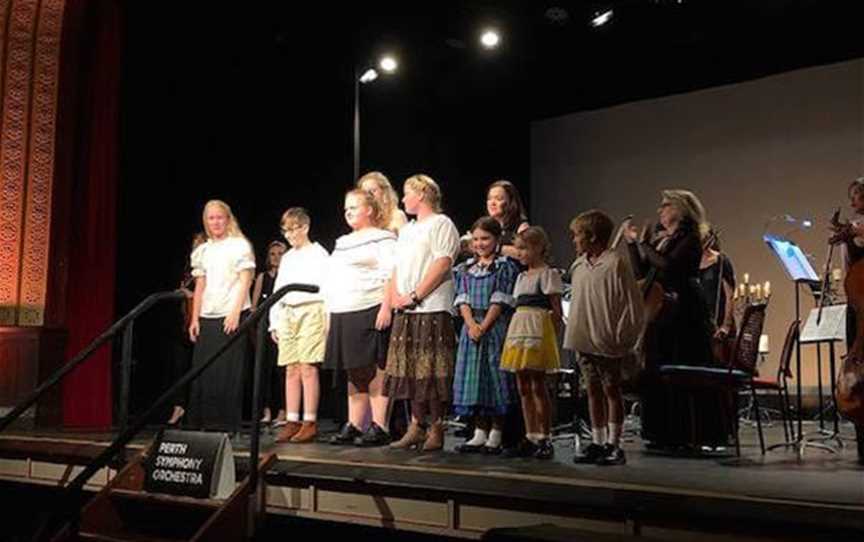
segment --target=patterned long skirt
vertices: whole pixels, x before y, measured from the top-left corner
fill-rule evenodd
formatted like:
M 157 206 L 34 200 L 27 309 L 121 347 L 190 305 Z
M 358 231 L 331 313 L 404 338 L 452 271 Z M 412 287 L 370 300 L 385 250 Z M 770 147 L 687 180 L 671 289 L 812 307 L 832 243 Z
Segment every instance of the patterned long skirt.
M 449 402 L 451 396 L 455 350 L 455 335 L 452 317 L 449 312 L 422 313 L 411 313 L 403 312 L 396 315 L 393 321 L 388 351 L 384 386 L 385 392 L 391 399 L 406 399 L 423 402 L 428 401 Z

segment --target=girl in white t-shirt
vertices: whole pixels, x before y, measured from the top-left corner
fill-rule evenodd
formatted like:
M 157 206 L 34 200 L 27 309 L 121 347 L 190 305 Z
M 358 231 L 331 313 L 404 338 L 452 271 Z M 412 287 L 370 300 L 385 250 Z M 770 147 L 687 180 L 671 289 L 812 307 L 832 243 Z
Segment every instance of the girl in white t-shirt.
M 190 341 L 194 342 L 193 366 L 203 363 L 213 355 L 236 330 L 251 305 L 249 292 L 255 265 L 254 253 L 227 204 L 219 200 L 211 200 L 204 206 L 203 223 L 207 241 L 193 251 L 190 258 L 195 287 L 189 330 Z M 191 384 L 189 401 L 185 424 L 194 428 L 222 430 L 237 433 L 241 422 L 244 359 L 247 345 L 245 339 L 239 339 Z
M 403 202 L 407 213 L 416 215 L 416 220 L 408 223 L 400 230 L 396 253 L 396 263 L 390 287 L 391 304 L 397 313 L 394 318 L 386 366 L 385 390 L 390 399 L 410 399 L 412 414 L 410 425 L 405 435 L 390 447 L 403 449 L 422 444 L 422 451 L 440 450 L 443 446 L 443 416 L 451 398 L 455 353 L 455 333 L 451 311 L 455 293 L 452 264 L 460 248 L 459 234 L 451 220 L 440 212 L 441 192 L 434 180 L 424 175 L 414 175 L 405 181 Z M 427 415 L 431 420 L 428 436 L 422 427 Z
M 345 199 L 345 220 L 353 231 L 338 238 L 330 259 L 326 293 L 330 322 L 324 368 L 347 371 L 348 380 L 348 421 L 340 432 L 329 439 L 332 444 L 371 446 L 388 445 L 391 440 L 388 429 L 387 416 L 389 400 L 383 393 L 384 365 L 386 361 L 391 313 L 388 291 L 395 256 L 396 236 L 383 228 L 384 218 L 372 193 L 355 188 L 347 193 Z

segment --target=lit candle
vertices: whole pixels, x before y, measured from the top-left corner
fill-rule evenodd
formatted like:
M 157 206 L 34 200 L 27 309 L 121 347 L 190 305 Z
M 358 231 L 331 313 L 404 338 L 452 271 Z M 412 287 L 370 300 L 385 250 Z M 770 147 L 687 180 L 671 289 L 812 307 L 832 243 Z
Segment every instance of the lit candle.
M 758 284 L 754 287 L 756 288 L 755 293 L 756 293 L 755 297 L 760 300 L 762 299 L 762 284 Z
M 749 273 L 744 273 L 744 284 L 749 284 Z
M 755 297 L 756 293 L 756 286 L 754 285 L 750 285 L 749 289 L 749 293 L 750 297 Z
M 770 352 L 769 336 L 766 334 L 761 334 L 760 337 L 758 348 L 759 353 L 766 354 Z
M 771 288 L 770 290 L 771 285 L 770 281 L 766 281 L 764 287 L 764 294 L 766 298 L 771 296 L 771 292 Z
M 745 284 L 741 284 L 740 287 L 740 297 L 746 297 L 747 293 L 747 288 Z

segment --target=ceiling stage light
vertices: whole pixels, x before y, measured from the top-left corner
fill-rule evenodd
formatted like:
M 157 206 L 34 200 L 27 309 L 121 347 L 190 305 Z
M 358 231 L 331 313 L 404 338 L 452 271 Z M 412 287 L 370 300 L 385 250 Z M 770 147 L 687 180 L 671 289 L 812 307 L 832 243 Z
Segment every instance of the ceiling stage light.
M 610 8 L 609 9 L 601 10 L 597 12 L 591 21 L 591 26 L 596 28 L 602 26 L 606 24 L 613 18 L 614 14 L 614 10 Z
M 384 56 L 379 63 L 380 68 L 387 73 L 391 73 L 395 72 L 398 67 L 398 63 L 394 57 L 390 56 Z
M 485 49 L 492 49 L 497 47 L 500 43 L 500 36 L 497 31 L 491 30 L 485 30 L 480 39 L 481 43 Z

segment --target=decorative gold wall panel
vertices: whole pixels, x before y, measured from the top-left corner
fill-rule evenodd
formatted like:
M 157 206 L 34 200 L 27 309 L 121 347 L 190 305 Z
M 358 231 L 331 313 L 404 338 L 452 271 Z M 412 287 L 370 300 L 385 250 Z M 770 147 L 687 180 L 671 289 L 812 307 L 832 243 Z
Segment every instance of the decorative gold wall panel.
M 0 325 L 16 325 L 37 326 L 43 324 L 47 282 L 50 240 L 51 201 L 55 158 L 55 141 L 59 80 L 60 47 L 65 0 L 0 0 L 0 141 Z
M 58 99 L 60 46 L 64 0 L 42 0 L 35 42 L 35 66 L 34 70 L 26 201 L 24 225 L 24 237 L 20 284 L 18 325 L 38 326 L 43 324 L 46 297 L 50 240 L 51 202 L 55 157 L 55 137 Z

